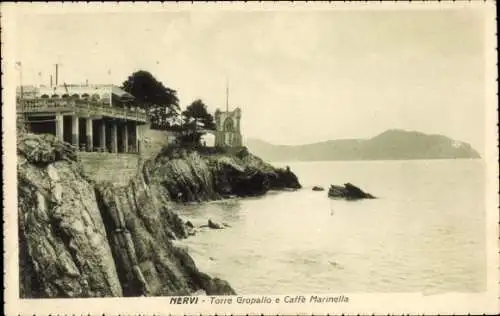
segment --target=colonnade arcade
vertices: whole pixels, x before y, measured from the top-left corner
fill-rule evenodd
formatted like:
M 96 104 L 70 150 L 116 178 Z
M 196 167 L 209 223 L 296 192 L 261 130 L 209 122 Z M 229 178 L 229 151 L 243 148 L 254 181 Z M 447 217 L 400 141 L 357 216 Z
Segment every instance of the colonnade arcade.
M 53 127 L 54 133 L 58 139 L 71 143 L 80 151 L 95 152 L 128 153 L 137 153 L 140 149 L 140 126 L 138 122 L 130 120 L 108 117 L 80 117 L 76 115 L 65 115 L 56 113 Z M 35 129 L 37 124 L 32 124 L 36 122 L 31 120 L 31 126 Z

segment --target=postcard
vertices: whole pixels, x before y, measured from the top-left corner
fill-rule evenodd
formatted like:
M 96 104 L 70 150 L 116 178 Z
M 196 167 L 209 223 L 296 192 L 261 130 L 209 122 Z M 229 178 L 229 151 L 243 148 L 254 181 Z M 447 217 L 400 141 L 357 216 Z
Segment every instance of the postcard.
M 351 2 L 71 3 L 2 3 L 2 101 L 4 201 L 4 288 L 6 315 L 74 315 L 385 314 L 495 314 L 499 312 L 497 69 L 495 2 Z

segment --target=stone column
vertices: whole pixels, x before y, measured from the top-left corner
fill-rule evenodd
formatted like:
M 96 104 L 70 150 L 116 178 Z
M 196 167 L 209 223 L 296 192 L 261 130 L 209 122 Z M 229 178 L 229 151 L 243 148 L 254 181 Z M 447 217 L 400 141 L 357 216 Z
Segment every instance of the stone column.
M 122 134 L 122 145 L 123 151 L 124 153 L 128 153 L 128 129 L 127 122 L 125 122 L 123 123 Z
M 79 118 L 77 115 L 73 115 L 72 118 L 72 144 L 77 148 L 75 149 L 79 150 Z
M 91 118 L 87 118 L 86 121 L 86 139 L 87 151 L 92 152 L 93 150 L 93 121 Z
M 104 119 L 101 120 L 100 131 L 100 135 L 99 147 L 100 147 L 105 151 L 107 151 L 106 136 L 106 123 Z
M 139 154 L 141 151 L 141 140 L 140 125 L 136 123 L 135 127 L 136 131 L 136 140 L 135 138 L 136 145 L 136 149 Z
M 58 113 L 57 112 L 55 116 L 56 120 L 56 138 L 59 140 L 64 141 L 64 117 L 62 114 Z
M 115 120 L 114 119 L 111 123 L 111 152 L 116 153 L 118 152 L 117 143 L 117 124 Z
M 137 126 L 136 122 L 132 122 L 131 127 L 129 131 L 131 139 L 131 141 L 129 142 L 132 146 L 133 148 L 133 152 L 137 152 L 137 133 L 136 126 Z

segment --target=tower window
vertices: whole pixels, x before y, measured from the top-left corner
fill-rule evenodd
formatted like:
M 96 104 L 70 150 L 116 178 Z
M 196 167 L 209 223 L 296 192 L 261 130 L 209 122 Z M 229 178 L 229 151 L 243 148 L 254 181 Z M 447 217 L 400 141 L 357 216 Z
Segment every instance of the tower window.
M 228 132 L 234 132 L 234 124 L 232 119 L 231 118 L 227 118 L 224 123 L 224 130 Z

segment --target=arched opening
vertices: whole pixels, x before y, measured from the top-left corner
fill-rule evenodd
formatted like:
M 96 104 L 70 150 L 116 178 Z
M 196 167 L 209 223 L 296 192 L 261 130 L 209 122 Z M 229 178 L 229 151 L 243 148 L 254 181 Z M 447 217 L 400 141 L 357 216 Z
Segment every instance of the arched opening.
M 59 97 L 59 95 L 58 94 L 54 94 L 50 97 L 53 99 L 58 99 Z
M 45 94 L 41 95 L 41 98 L 44 99 L 48 99 L 49 97 L 49 95 Z
M 91 98 L 92 101 L 98 101 L 100 99 L 100 95 L 98 94 L 93 94 Z
M 229 132 L 234 132 L 234 123 L 232 118 L 227 118 L 224 123 L 224 131 Z
M 66 99 L 69 98 L 69 94 L 63 94 L 62 97 L 62 99 Z
M 89 98 L 89 94 L 87 93 L 83 93 L 81 96 L 81 98 L 87 100 Z
M 72 94 L 71 97 L 73 99 L 79 99 L 80 97 L 80 95 L 76 93 L 74 94 Z

